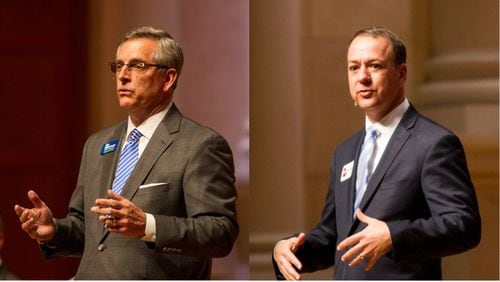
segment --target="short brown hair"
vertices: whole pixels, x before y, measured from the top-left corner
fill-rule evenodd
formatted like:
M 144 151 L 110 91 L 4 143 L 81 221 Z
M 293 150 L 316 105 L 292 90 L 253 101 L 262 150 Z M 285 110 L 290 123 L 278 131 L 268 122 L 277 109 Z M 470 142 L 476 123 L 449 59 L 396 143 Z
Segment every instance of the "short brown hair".
M 378 37 L 380 36 L 385 38 L 389 40 L 393 49 L 394 58 L 394 62 L 396 66 L 406 63 L 406 48 L 404 42 L 396 34 L 389 30 L 385 28 L 381 27 L 369 27 L 357 31 L 352 37 L 351 42 L 359 36 L 366 35 L 370 35 L 374 37 Z

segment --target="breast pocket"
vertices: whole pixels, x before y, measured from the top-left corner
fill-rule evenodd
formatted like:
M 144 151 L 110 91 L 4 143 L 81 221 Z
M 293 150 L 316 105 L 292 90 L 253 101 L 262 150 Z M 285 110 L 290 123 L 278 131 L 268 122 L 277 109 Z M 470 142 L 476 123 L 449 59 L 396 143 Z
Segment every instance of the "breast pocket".
M 159 213 L 166 204 L 170 188 L 170 183 L 159 183 L 158 185 L 152 184 L 142 185 L 132 200 L 135 204 L 145 212 L 154 214 Z

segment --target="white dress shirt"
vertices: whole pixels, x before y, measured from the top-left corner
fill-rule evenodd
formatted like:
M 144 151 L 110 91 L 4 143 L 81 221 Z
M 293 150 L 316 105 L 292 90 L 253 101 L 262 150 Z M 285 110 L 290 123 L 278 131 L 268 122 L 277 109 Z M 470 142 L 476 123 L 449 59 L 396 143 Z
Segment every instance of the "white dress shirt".
M 166 115 L 172 104 L 169 104 L 166 109 L 153 115 L 136 127 L 131 120 L 130 115 L 128 118 L 127 133 L 125 139 L 122 143 L 122 151 L 130 134 L 133 129 L 137 128 L 142 135 L 139 141 L 139 160 L 158 126 Z M 155 219 L 153 215 L 145 212 L 146 216 L 146 220 L 145 235 L 141 239 L 146 241 L 155 242 L 156 240 L 156 228 Z
M 400 122 L 404 114 L 409 108 L 409 103 L 406 98 L 403 102 L 376 123 L 372 123 L 366 116 L 365 119 L 365 130 L 372 126 L 377 130 L 379 134 L 376 140 L 377 149 L 374 161 L 373 172 L 375 171 L 378 164 L 396 128 Z

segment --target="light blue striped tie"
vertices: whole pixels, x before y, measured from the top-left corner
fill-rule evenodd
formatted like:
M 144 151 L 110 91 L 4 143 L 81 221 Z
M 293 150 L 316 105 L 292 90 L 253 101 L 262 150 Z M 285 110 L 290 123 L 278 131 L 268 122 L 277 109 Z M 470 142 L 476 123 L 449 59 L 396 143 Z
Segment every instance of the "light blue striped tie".
M 123 190 L 125 184 L 136 164 L 138 160 L 139 156 L 139 150 L 138 141 L 142 135 L 136 128 L 131 131 L 129 138 L 120 156 L 115 177 L 113 184 L 112 191 L 117 194 L 121 194 Z
M 371 127 L 367 129 L 367 131 L 363 145 L 362 151 L 359 158 L 357 169 L 356 191 L 356 195 L 353 212 L 355 218 L 355 212 L 359 207 L 361 201 L 365 192 L 369 181 L 374 170 L 374 161 L 377 151 L 377 147 L 376 140 L 378 136 L 378 132 L 375 128 Z

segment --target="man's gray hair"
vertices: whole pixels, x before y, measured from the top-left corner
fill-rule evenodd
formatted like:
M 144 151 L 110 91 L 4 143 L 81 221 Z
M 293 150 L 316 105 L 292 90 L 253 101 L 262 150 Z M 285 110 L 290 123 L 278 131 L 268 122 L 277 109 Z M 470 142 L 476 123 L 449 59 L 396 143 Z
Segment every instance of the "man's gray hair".
M 174 39 L 168 32 L 150 27 L 140 27 L 125 34 L 122 38 L 119 43 L 118 48 L 125 42 L 132 39 L 146 38 L 158 41 L 159 43 L 158 47 L 154 55 L 154 60 L 156 64 L 165 65 L 169 68 L 174 68 L 177 72 L 177 78 L 178 78 L 181 72 L 183 65 L 184 59 L 182 50 L 178 43 Z M 175 88 L 177 81 L 176 81 L 173 88 Z

